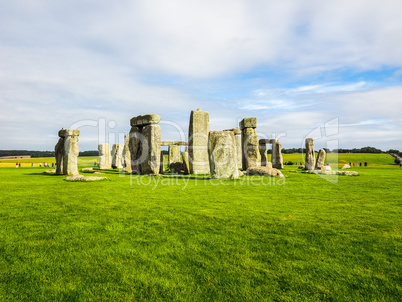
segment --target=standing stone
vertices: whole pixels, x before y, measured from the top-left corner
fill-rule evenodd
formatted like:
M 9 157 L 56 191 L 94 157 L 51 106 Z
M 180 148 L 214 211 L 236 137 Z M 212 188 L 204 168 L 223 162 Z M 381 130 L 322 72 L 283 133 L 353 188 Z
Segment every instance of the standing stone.
M 260 156 L 258 137 L 254 128 L 244 128 L 242 131 L 242 153 L 243 169 L 246 170 L 250 167 L 257 167 L 261 165 L 261 154 Z
M 125 140 L 123 152 L 123 161 L 124 171 L 129 172 L 131 172 L 131 153 L 129 147 L 129 134 L 127 135 L 125 135 Z
M 64 136 L 64 147 L 63 170 L 63 175 L 79 175 L 77 162 L 79 153 L 78 138 L 80 131 L 76 129 L 63 129 L 59 131 L 59 135 Z
M 314 170 L 315 164 L 315 159 L 314 142 L 313 138 L 306 138 L 305 142 L 306 148 L 305 168 L 307 170 Z
M 141 133 L 142 128 L 140 127 L 133 126 L 130 131 L 129 136 L 129 148 L 131 156 L 131 173 L 134 174 L 141 174 L 141 165 L 140 165 L 142 158 L 141 159 L 142 154 L 141 149 L 141 142 L 143 139 L 143 137 Z
M 189 156 L 187 151 L 186 151 L 182 153 L 183 162 L 183 166 L 184 174 L 188 174 L 190 173 L 189 160 Z
M 264 143 L 260 142 L 259 144 L 259 148 L 261 159 L 261 166 L 266 166 L 268 161 L 267 154 L 267 150 L 265 142 Z
M 64 137 L 60 137 L 57 144 L 56 143 L 55 149 L 56 167 L 56 174 L 63 174 L 63 167 L 64 149 Z
M 315 168 L 320 170 L 323 169 L 325 161 L 326 153 L 327 152 L 323 149 L 320 149 L 317 157 Z
M 112 168 L 115 169 L 122 169 L 123 167 L 123 153 L 124 145 L 122 144 L 113 144 L 112 149 Z
M 210 173 L 209 165 L 208 148 L 209 121 L 209 116 L 208 112 L 202 111 L 198 108 L 197 111 L 191 111 L 189 127 L 189 137 L 188 144 L 189 148 L 190 174 L 206 174 Z
M 180 146 L 178 145 L 169 145 L 168 152 L 168 166 L 169 166 L 173 163 L 181 162 L 180 157 L 181 157 L 180 150 Z
M 99 155 L 99 168 L 102 169 L 110 169 L 111 167 L 111 157 L 110 148 L 108 143 L 102 143 L 98 145 Z
M 236 155 L 238 167 L 240 169 L 242 169 L 242 144 L 241 133 L 242 133 L 239 127 L 235 128 L 229 129 L 223 131 L 233 131 L 235 137 L 236 149 Z
M 281 143 L 277 140 L 272 144 L 272 164 L 273 168 L 279 169 L 283 169 L 283 157 L 281 151 L 282 147 Z
M 159 174 L 162 174 L 164 171 L 164 158 L 163 151 L 161 151 L 160 154 L 160 165 Z
M 209 159 L 211 175 L 212 178 L 225 178 L 236 179 L 239 177 L 239 173 L 237 164 L 236 151 L 236 145 L 233 131 L 210 131 L 209 134 L 209 144 L 208 148 L 209 154 Z
M 141 144 L 142 146 L 142 153 L 141 158 L 143 158 L 140 164 L 141 166 L 141 174 L 159 175 L 160 165 L 161 138 L 161 130 L 159 125 L 155 124 L 149 124 L 143 128 L 142 135 L 143 133 L 143 140 Z

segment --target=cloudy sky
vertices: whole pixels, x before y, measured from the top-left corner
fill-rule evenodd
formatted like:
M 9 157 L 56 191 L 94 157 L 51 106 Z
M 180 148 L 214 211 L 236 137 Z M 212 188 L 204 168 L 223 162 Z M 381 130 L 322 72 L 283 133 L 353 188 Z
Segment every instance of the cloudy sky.
M 51 1 L 47 0 L 0 0 L 0 149 L 52 150 L 57 141 L 57 131 L 62 128 L 80 128 L 80 150 L 96 150 L 99 142 L 117 143 L 130 130 L 129 119 L 140 114 L 155 113 L 161 115 L 162 140 L 182 139 L 187 135 L 190 111 L 200 108 L 209 112 L 211 131 L 236 127 L 242 118 L 255 116 L 258 120 L 257 132 L 261 138 L 280 138 L 284 148 L 301 147 L 305 137 L 316 137 L 316 147 L 334 147 L 347 148 L 372 146 L 385 150 L 392 148 L 402 149 L 402 1 L 349 0 L 345 1 L 247 0 L 124 0 L 115 1 L 91 0 Z

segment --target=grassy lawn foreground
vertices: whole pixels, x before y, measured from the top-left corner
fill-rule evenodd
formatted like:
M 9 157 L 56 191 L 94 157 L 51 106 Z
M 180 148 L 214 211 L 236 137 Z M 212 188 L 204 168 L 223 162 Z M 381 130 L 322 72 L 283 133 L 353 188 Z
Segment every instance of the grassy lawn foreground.
M 353 167 L 361 176 L 319 176 L 302 173 L 296 166 L 287 166 L 284 170 L 285 180 L 259 177 L 246 177 L 236 181 L 210 181 L 201 177 L 185 177 L 169 175 L 163 177 L 131 176 L 113 171 L 104 171 L 110 179 L 98 182 L 65 182 L 65 176 L 47 175 L 42 173 L 47 168 L 0 168 L 0 301 L 136 301 L 140 300 L 213 301 L 227 300 L 236 301 L 310 301 L 318 300 L 341 301 L 402 301 L 402 233 L 401 206 L 402 170 L 387 160 L 383 166 Z M 94 158 L 89 158 L 79 163 L 89 166 Z

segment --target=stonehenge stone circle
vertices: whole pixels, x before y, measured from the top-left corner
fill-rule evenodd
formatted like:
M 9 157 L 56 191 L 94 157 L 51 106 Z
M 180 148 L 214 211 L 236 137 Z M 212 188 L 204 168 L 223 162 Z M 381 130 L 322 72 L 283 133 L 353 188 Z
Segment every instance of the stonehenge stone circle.
M 306 138 L 305 141 L 306 152 L 305 159 L 305 169 L 308 170 L 314 170 L 315 166 L 315 159 L 314 142 L 313 138 Z
M 209 154 L 209 160 L 211 175 L 212 178 L 216 178 L 220 179 L 224 178 L 237 179 L 239 176 L 236 154 L 236 146 L 235 139 L 233 131 L 210 131 L 209 134 L 208 148 Z
M 115 169 L 122 169 L 123 167 L 123 154 L 124 144 L 113 144 L 112 149 L 112 168 Z
M 200 109 L 195 110 L 191 111 L 189 126 L 189 133 L 188 146 L 190 169 L 190 174 L 206 174 L 210 173 L 208 150 L 209 121 L 209 113 Z
M 324 166 L 325 162 L 326 152 L 324 149 L 320 149 L 318 154 L 316 162 L 315 169 L 317 169 L 321 170 Z
M 76 129 L 66 129 L 62 128 L 58 134 L 60 138 L 58 142 L 55 147 L 56 163 L 57 163 L 56 174 L 73 175 L 79 174 L 78 170 L 77 161 L 79 153 L 78 138 L 80 131 Z
M 246 118 L 242 120 L 239 124 L 242 133 L 241 137 L 242 141 L 242 163 L 243 169 L 247 169 L 250 167 L 257 167 L 261 165 L 261 157 L 259 147 L 259 143 L 255 128 L 256 128 L 257 124 L 257 120 L 254 116 L 253 118 Z
M 99 155 L 99 168 L 102 169 L 110 169 L 111 167 L 111 156 L 110 147 L 108 143 L 102 143 L 98 145 Z

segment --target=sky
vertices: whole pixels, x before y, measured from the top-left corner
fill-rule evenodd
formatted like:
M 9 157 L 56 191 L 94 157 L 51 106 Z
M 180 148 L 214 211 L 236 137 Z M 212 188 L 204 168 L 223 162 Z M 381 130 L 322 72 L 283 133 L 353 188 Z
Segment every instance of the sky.
M 402 148 L 402 0 L 349 0 L 345 1 L 299 0 L 130 0 L 109 1 L 99 0 L 60 1 L 40 0 L 0 0 L 0 149 L 53 150 L 58 139 L 57 134 L 61 128 L 80 128 L 80 151 L 97 150 L 98 142 L 121 143 L 130 130 L 130 117 L 151 113 L 161 115 L 162 140 L 186 140 L 191 110 L 201 109 L 209 112 L 211 131 L 237 127 L 240 120 L 246 117 L 257 117 L 257 132 L 260 138 L 279 138 L 284 148 L 301 148 L 306 137 L 315 137 L 316 148 L 358 148 L 370 146 L 385 150 Z

